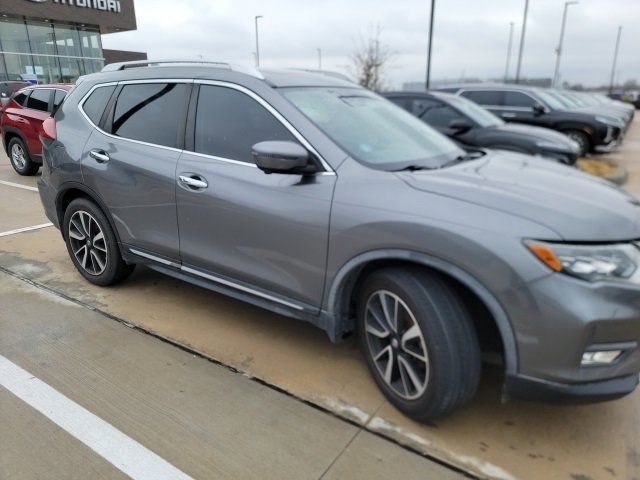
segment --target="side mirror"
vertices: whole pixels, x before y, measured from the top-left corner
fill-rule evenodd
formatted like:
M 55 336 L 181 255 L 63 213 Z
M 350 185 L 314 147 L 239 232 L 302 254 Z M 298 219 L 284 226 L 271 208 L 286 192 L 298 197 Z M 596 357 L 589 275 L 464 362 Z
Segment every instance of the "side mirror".
M 535 104 L 532 108 L 533 111 L 535 115 L 542 115 L 546 113 L 547 113 L 547 109 L 542 105 L 538 104 Z
M 303 147 L 296 143 L 288 141 L 266 141 L 255 144 L 252 148 L 252 156 L 257 166 L 266 173 L 271 173 L 294 174 L 306 173 L 309 169 L 305 168 L 309 165 L 309 152 Z
M 471 123 L 466 120 L 462 119 L 455 119 L 450 121 L 448 128 L 449 128 L 455 131 L 455 134 L 461 134 L 466 132 L 472 129 Z

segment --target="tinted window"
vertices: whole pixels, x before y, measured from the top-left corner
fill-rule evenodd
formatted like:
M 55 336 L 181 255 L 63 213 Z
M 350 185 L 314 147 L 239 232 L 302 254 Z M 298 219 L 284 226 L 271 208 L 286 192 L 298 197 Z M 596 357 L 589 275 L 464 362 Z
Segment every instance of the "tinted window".
M 27 93 L 23 92 L 16 94 L 14 98 L 14 101 L 21 105 L 24 105 L 24 103 L 27 97 Z
M 432 107 L 440 106 L 440 102 L 434 100 L 423 98 L 415 98 L 411 100 L 411 105 L 410 110 L 415 116 L 421 117 L 426 110 Z
M 125 138 L 171 147 L 179 146 L 178 138 L 186 100 L 187 84 L 135 84 L 124 86 L 117 100 L 113 122 L 112 133 Z
M 66 95 L 66 92 L 61 90 L 55 90 L 54 99 L 54 107 L 53 105 L 54 110 L 58 108 L 64 99 Z
M 93 91 L 93 92 L 84 103 L 82 107 L 85 113 L 95 125 L 99 125 L 102 116 L 109 100 L 116 87 L 114 86 L 108 86 L 106 87 L 100 87 Z
M 264 141 L 280 140 L 287 141 L 296 141 L 295 137 L 269 112 L 256 101 L 243 93 L 230 88 L 202 85 L 200 89 L 197 111 L 195 133 L 195 152 L 246 162 L 253 163 L 251 151 L 254 144 Z
M 509 92 L 505 92 L 505 100 L 504 105 L 511 107 L 533 107 L 536 103 L 534 99 L 524 93 L 508 91 Z
M 446 105 L 442 105 L 431 108 L 421 117 L 424 121 L 433 126 L 447 128 L 452 120 L 460 119 L 464 120 L 463 116 L 452 108 Z
M 36 89 L 32 91 L 32 92 L 27 101 L 27 108 L 42 111 L 48 111 L 48 106 L 51 90 L 47 89 Z
M 502 105 L 503 92 L 499 91 L 477 90 L 463 91 L 461 95 L 473 101 L 478 104 L 483 105 L 490 105 L 497 106 Z

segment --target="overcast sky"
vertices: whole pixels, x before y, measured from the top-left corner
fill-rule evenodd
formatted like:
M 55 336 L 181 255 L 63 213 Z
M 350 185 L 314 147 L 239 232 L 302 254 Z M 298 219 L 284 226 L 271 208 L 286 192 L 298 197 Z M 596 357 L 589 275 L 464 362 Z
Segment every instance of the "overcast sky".
M 390 86 L 401 87 L 404 81 L 422 81 L 425 74 L 429 0 L 328 0 L 322 1 L 278 0 L 135 0 L 139 31 L 105 35 L 103 41 L 105 48 L 147 51 L 150 58 L 203 58 L 253 64 L 255 50 L 254 15 L 264 15 L 260 22 L 260 53 L 263 66 L 278 67 L 317 68 L 318 62 L 317 47 L 323 50 L 323 68 L 345 71 L 358 41 L 371 27 L 379 24 L 382 29 L 381 41 L 398 54 L 387 75 Z M 432 74 L 434 79 L 457 79 L 461 76 L 487 78 L 503 76 L 504 72 L 510 21 L 515 22 L 514 46 L 511 64 L 512 76 L 515 70 L 525 0 L 437 0 L 434 35 Z M 561 68 L 562 79 L 591 85 L 608 83 L 618 25 L 624 25 L 617 69 L 620 79 L 640 78 L 640 0 L 581 0 L 579 4 L 570 7 Z M 558 42 L 564 0 L 531 0 L 524 53 L 522 75 L 533 77 L 552 77 L 555 63 L 555 48 Z

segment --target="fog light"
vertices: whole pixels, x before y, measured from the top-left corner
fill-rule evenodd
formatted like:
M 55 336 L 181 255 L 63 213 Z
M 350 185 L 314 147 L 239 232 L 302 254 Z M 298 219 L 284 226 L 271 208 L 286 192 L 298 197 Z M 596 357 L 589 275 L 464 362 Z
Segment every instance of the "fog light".
M 623 351 L 624 350 L 605 350 L 601 351 L 594 351 L 584 352 L 581 363 L 582 366 L 597 365 L 603 365 L 610 364 L 614 362 L 619 358 Z

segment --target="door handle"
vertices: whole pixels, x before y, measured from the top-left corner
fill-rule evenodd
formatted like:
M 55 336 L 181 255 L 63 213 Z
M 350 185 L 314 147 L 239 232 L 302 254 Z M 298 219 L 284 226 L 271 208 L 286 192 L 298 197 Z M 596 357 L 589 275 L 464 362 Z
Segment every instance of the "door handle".
M 503 114 L 502 112 L 502 117 L 507 118 L 515 118 L 516 116 L 516 114 L 514 113 L 504 112 Z
M 202 177 L 198 175 L 194 174 L 183 174 L 179 176 L 179 181 L 190 189 L 197 190 L 202 190 L 208 188 L 208 184 L 206 180 Z
M 94 149 L 89 152 L 90 157 L 94 159 L 99 163 L 105 163 L 109 162 L 110 158 L 108 154 L 102 150 L 98 150 Z

